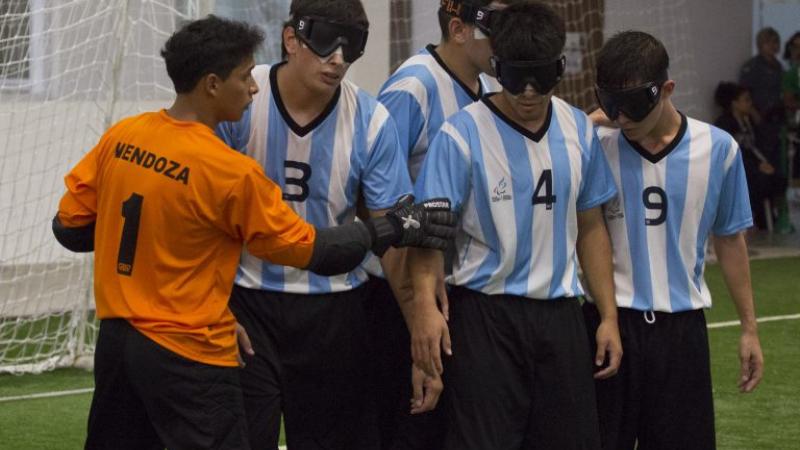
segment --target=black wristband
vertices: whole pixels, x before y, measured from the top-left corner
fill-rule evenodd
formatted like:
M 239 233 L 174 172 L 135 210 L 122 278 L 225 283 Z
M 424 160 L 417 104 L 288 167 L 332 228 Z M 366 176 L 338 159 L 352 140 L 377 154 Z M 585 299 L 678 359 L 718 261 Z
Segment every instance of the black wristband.
M 373 218 L 366 222 L 367 227 L 370 233 L 372 240 L 372 244 L 371 248 L 372 252 L 378 256 L 383 256 L 387 249 L 394 244 L 399 241 L 402 235 L 401 227 L 394 218 L 387 216 L 382 216 Z

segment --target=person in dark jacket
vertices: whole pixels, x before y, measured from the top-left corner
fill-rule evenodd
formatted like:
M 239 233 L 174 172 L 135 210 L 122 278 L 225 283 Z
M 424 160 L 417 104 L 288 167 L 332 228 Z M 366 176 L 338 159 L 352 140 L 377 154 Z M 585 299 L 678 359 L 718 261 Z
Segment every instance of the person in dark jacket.
M 777 199 L 784 196 L 787 186 L 787 179 L 776 170 L 774 163 L 770 160 L 768 152 L 762 150 L 762 145 L 764 138 L 759 126 L 761 118 L 755 108 L 750 90 L 745 86 L 730 82 L 721 82 L 715 92 L 715 102 L 722 108 L 723 112 L 716 120 L 714 124 L 732 135 L 740 146 L 750 193 L 750 200 L 755 226 L 761 230 L 767 227 L 764 199 L 769 199 L 771 205 L 775 205 Z M 774 214 L 770 211 L 773 218 Z

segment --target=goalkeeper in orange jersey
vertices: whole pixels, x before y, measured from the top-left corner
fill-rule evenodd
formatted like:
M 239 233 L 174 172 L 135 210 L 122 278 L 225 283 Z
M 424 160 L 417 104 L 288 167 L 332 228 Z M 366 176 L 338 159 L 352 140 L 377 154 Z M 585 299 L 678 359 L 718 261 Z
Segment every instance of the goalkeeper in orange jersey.
M 97 316 L 101 321 L 95 356 L 95 389 L 89 418 L 86 448 L 140 449 L 155 448 L 249 448 L 237 364 L 237 338 L 244 352 L 254 351 L 227 306 L 243 244 L 251 254 L 278 264 L 289 265 L 327 275 L 349 271 L 362 261 L 368 250 L 381 254 L 390 246 L 422 246 L 444 249 L 455 221 L 446 199 L 413 206 L 409 200 L 402 201 L 384 217 L 325 229 L 314 229 L 282 202 L 280 189 L 265 176 L 258 162 L 227 147 L 212 131 L 220 121 L 238 121 L 258 90 L 251 74 L 254 53 L 264 36 L 248 25 L 211 16 L 188 24 L 170 38 L 161 52 L 178 96 L 171 108 L 124 119 L 111 127 L 65 178 L 67 188 L 52 226 L 58 241 L 71 251 L 95 251 L 94 273 Z

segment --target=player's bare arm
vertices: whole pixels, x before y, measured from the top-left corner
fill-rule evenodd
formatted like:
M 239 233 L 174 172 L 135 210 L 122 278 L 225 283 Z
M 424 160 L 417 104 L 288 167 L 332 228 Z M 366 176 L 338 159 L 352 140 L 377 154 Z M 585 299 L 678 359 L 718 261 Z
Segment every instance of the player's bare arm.
M 245 328 L 241 324 L 237 323 L 236 326 L 236 332 L 237 342 L 239 349 L 239 353 L 237 356 L 237 361 L 240 367 L 245 367 L 245 362 L 242 356 L 242 352 L 250 356 L 256 355 L 254 350 L 250 339 Z
M 406 263 L 407 257 L 407 249 L 389 248 L 380 259 L 381 267 L 396 299 L 399 305 L 410 300 L 413 294 L 411 282 Z M 369 210 L 368 214 L 370 219 L 374 219 L 384 216 L 389 210 L 385 209 L 383 210 Z
M 383 269 L 391 286 L 400 308 L 404 315 L 408 312 L 413 315 L 413 287 L 408 264 L 408 250 L 390 250 L 382 259 Z M 411 414 L 418 414 L 433 410 L 436 406 L 443 389 L 443 384 L 439 373 L 429 374 L 412 362 L 411 368 L 412 374 L 411 380 L 412 384 Z M 436 290 L 444 290 L 443 269 L 440 275 Z M 441 299 L 440 294 L 437 292 L 436 297 Z M 411 328 L 411 323 L 407 321 L 407 325 Z M 444 302 L 446 305 L 446 296 Z
M 413 300 L 413 288 L 407 262 L 408 250 L 391 248 L 384 255 L 381 259 L 381 266 L 400 309 L 404 311 Z M 410 414 L 418 414 L 433 410 L 436 406 L 443 389 L 441 377 L 438 373 L 432 376 L 423 371 L 412 362 L 411 367 L 412 395 L 410 409 Z M 381 212 L 372 212 L 373 215 L 377 215 Z M 444 288 L 442 278 L 440 287 Z
M 443 369 L 441 354 L 443 350 L 448 355 L 452 355 L 451 345 L 448 326 L 444 317 L 437 307 L 436 300 L 436 294 L 440 276 L 439 272 L 443 270 L 443 252 L 438 250 L 415 248 L 409 250 L 409 268 L 413 285 L 414 297 L 412 301 L 404 305 L 402 311 L 409 329 L 411 337 L 411 351 L 414 364 L 432 377 L 442 373 Z
M 600 206 L 578 213 L 578 236 L 576 246 L 577 253 L 588 285 L 587 287 L 598 308 L 601 318 L 601 322 L 596 334 L 597 350 L 595 357 L 595 365 L 600 368 L 606 361 L 608 365 L 594 374 L 595 379 L 603 379 L 615 375 L 619 368 L 622 356 L 622 346 L 618 328 L 616 304 L 614 296 L 612 254 L 610 240 Z
M 594 124 L 596 126 L 612 127 L 616 128 L 618 126 L 601 110 L 603 109 L 597 108 L 589 114 L 589 118 Z
M 743 232 L 727 236 L 714 236 L 714 246 L 724 279 L 736 308 L 741 325 L 741 333 L 739 345 L 740 375 L 738 386 L 741 392 L 746 393 L 752 392 L 759 384 L 763 376 L 764 360 L 757 329 L 747 248 Z

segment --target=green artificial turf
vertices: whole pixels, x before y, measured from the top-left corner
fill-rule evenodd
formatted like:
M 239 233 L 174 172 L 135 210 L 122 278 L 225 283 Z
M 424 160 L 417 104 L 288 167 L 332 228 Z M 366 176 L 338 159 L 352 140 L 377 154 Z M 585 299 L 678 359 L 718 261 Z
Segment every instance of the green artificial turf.
M 800 391 L 797 383 L 800 378 L 800 319 L 760 323 L 760 336 L 766 359 L 765 376 L 761 386 L 752 394 L 740 394 L 736 386 L 739 370 L 737 351 L 739 332 L 738 327 L 717 328 L 709 330 L 718 448 L 724 450 L 795 449 L 800 438 Z M 82 449 L 91 393 L 70 396 L 0 402 L 0 447 L 11 450 L 46 449 Z M 800 258 L 753 261 L 751 265 L 757 313 L 761 317 L 800 313 Z M 0 375 L 0 397 L 79 389 L 94 386 L 91 373 L 77 369 L 63 369 L 43 374 L 18 376 Z M 714 299 L 714 308 L 707 312 L 708 323 L 736 320 L 737 316 L 725 286 L 718 266 L 708 266 L 706 277 Z

